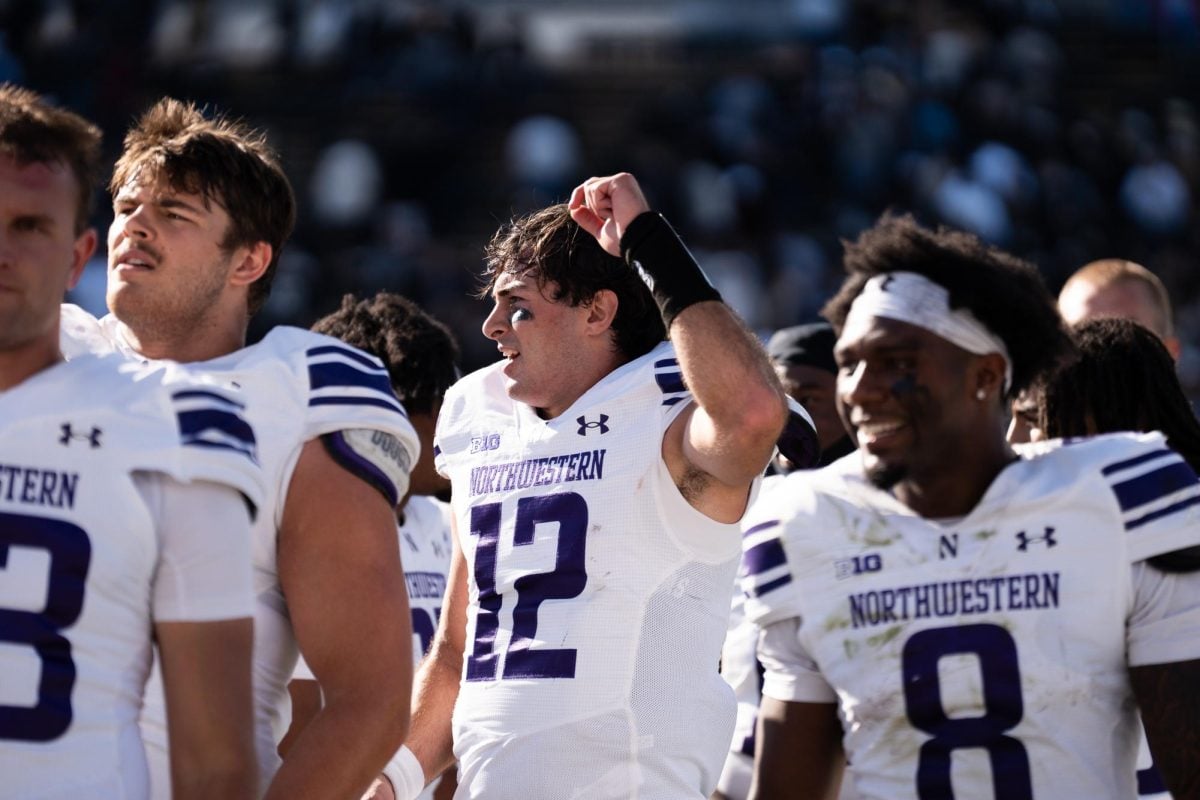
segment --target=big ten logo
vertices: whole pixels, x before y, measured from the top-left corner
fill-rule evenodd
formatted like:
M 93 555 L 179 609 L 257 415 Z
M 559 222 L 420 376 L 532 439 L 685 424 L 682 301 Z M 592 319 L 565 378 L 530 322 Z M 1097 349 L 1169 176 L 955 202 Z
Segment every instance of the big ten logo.
M 499 449 L 500 444 L 500 434 L 490 434 L 485 436 L 473 437 L 470 442 L 470 453 L 475 453 Z
M 882 569 L 882 557 L 875 552 L 844 559 L 839 559 L 834 562 L 835 570 L 835 577 L 839 580 L 861 574 L 877 572 Z

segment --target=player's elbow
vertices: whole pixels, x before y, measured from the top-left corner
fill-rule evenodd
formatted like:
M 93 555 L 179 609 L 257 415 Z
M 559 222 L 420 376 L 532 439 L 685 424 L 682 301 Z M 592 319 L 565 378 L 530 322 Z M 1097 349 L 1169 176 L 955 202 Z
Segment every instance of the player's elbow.
M 358 729 L 371 732 L 370 739 L 386 757 L 398 749 L 408 735 L 410 724 L 410 701 L 412 690 L 412 671 L 408 668 L 366 676 L 341 690 L 335 688 L 325 690 L 325 710 L 334 715 L 354 718 Z
M 788 410 L 784 394 L 768 385 L 748 390 L 734 429 L 729 432 L 733 445 L 732 449 L 742 457 L 738 460 L 745 464 L 746 470 L 751 477 L 761 473 L 766 466 L 786 423 Z

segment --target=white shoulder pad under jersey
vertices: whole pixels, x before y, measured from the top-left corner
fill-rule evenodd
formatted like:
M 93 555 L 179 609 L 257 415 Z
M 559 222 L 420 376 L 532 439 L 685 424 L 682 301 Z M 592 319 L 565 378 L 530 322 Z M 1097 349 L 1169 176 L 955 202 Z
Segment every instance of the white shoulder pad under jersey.
M 84 354 L 102 355 L 114 352 L 116 348 L 97 318 L 77 305 L 64 303 L 60 308 L 60 348 L 67 360 L 72 360 Z
M 1197 477 L 1157 434 L 1120 434 L 1028 448 L 997 476 L 978 504 L 965 518 L 944 524 L 924 519 L 863 479 L 857 452 L 816 473 L 795 473 L 747 520 L 742 581 L 749 617 L 791 640 L 795 652 L 762 654 L 768 666 L 764 694 L 784 700 L 822 702 L 837 698 L 857 792 L 864 798 L 910 798 L 954 791 L 954 796 L 990 796 L 994 780 L 997 796 L 1122 798 L 1134 796 L 1138 725 L 1127 671 L 1134 598 L 1131 563 L 1199 542 Z
M 157 526 L 157 511 L 143 489 L 168 476 L 175 482 L 204 481 L 237 491 L 256 504 L 263 494 L 255 458 L 254 435 L 240 414 L 241 401 L 235 394 L 163 369 L 147 369 L 115 357 L 82 356 L 46 369 L 0 395 L 0 624 L 0 765 L 5 797 L 140 797 L 145 795 L 146 763 L 136 721 L 151 656 L 151 634 L 160 606 L 156 586 L 168 547 Z M 172 619 L 204 621 L 232 612 L 225 597 L 190 593 L 186 581 L 173 601 Z
M 447 393 L 438 422 L 435 464 L 451 481 L 459 542 L 471 574 L 467 656 L 453 725 L 462 779 L 473 797 L 707 797 L 714 787 L 730 738 L 735 707 L 731 691 L 716 671 L 739 554 L 738 526 L 715 523 L 694 509 L 680 494 L 662 460 L 662 435 L 691 398 L 669 342 L 606 375 L 557 418 L 545 420 L 506 394 L 505 361 L 466 376 Z

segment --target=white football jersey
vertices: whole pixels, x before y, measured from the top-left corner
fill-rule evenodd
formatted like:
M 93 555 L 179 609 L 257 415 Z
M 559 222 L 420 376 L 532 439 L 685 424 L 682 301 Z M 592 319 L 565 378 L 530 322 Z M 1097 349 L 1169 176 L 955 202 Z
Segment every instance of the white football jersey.
M 404 519 L 398 530 L 402 563 L 404 567 L 412 624 L 414 668 L 427 653 L 437 627 L 441 612 L 452 552 L 450 525 L 450 505 L 431 497 L 414 495 L 410 497 L 404 509 Z M 430 783 L 420 795 L 418 800 L 431 800 L 441 778 Z
M 553 421 L 540 419 L 531 407 L 507 397 L 501 362 L 466 376 L 447 393 L 437 425 L 437 467 L 451 479 L 459 542 L 471 571 L 466 660 L 454 720 L 455 753 L 460 763 L 459 798 L 707 798 L 713 789 L 729 742 L 735 709 L 732 693 L 717 671 L 739 551 L 739 526 L 716 523 L 686 503 L 661 457 L 663 434 L 690 398 L 670 344 L 613 370 Z
M 732 739 L 718 783 L 719 791 L 730 800 L 744 800 L 748 795 L 753 772 L 753 761 L 755 746 L 755 729 L 761 696 L 762 668 L 757 657 L 758 628 L 745 615 L 745 595 L 736 586 L 733 594 L 728 629 L 721 653 L 721 674 L 733 689 L 737 703 L 737 713 Z M 773 492 L 783 485 L 784 475 L 772 475 L 764 478 L 755 504 L 765 503 Z M 752 519 L 754 515 L 748 512 L 747 519 Z
M 414 495 L 410 497 L 403 511 L 404 521 L 397 527 L 402 561 L 404 569 L 412 621 L 414 667 L 418 664 L 428 651 L 439 621 L 452 552 L 450 528 L 450 505 L 431 497 Z
M 410 465 L 419 455 L 419 441 L 390 385 L 386 370 L 379 360 L 336 339 L 301 329 L 281 326 L 273 329 L 258 343 L 217 359 L 185 365 L 189 370 L 241 388 L 247 401 L 246 415 L 259 437 L 259 456 L 268 489 L 252 532 L 254 585 L 258 601 L 255 614 L 254 677 L 257 746 L 262 784 L 266 787 L 281 762 L 275 749 L 290 719 L 290 702 L 286 687 L 294 672 L 298 651 L 276 565 L 277 534 L 292 473 L 304 444 L 324 434 L 347 429 L 375 429 L 395 436 L 407 450 Z M 129 358 L 141 359 L 122 338 L 117 320 L 111 314 L 98 321 L 76 308 L 64 305 L 62 332 L 64 353 L 114 348 Z M 164 707 L 157 672 L 147 691 L 142 725 L 151 763 L 156 797 L 166 797 L 168 772 Z
M 926 520 L 865 480 L 857 452 L 820 471 L 788 475 L 786 489 L 748 519 L 743 583 L 749 616 L 765 630 L 759 651 L 767 671 L 763 694 L 787 701 L 838 702 L 855 789 L 862 798 L 1133 798 L 1138 719 L 1126 668 L 1200 657 L 1200 605 L 1185 597 L 1166 620 L 1144 620 L 1143 606 L 1155 603 L 1137 590 L 1146 558 L 1200 542 L 1200 485 L 1190 467 L 1155 434 L 1122 434 L 1032 448 L 999 474 L 971 514 L 951 524 Z
M 238 492 L 257 507 L 264 496 L 253 431 L 243 418 L 238 393 L 188 379 L 181 370 L 143 367 L 116 357 L 85 357 L 50 367 L 0 395 L 0 776 L 0 796 L 18 798 L 145 798 L 148 771 L 137 721 L 151 660 L 153 625 L 157 622 L 197 622 L 250 617 L 254 609 L 248 564 L 247 516 Z M 166 493 L 195 491 L 234 512 L 221 518 L 242 522 L 189 541 L 169 534 L 170 519 L 159 515 Z

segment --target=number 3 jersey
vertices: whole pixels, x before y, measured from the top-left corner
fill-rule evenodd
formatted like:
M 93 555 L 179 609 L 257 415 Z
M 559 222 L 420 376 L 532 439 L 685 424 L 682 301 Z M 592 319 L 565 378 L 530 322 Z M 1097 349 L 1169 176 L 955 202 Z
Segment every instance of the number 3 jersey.
M 247 418 L 258 433 L 260 457 L 267 490 L 261 511 L 252 529 L 252 553 L 255 596 L 254 686 L 257 747 L 261 780 L 265 788 L 280 763 L 275 746 L 286 730 L 290 704 L 286 688 L 295 667 L 298 650 L 276 564 L 278 531 L 291 477 L 304 444 L 322 435 L 345 429 L 372 429 L 392 435 L 404 446 L 409 463 L 415 463 L 419 450 L 418 439 L 392 389 L 385 369 L 379 360 L 331 337 L 284 326 L 274 328 L 260 342 L 220 358 L 188 364 L 187 369 L 239 387 L 245 395 Z M 74 352 L 116 349 L 128 358 L 141 358 L 124 341 L 115 318 L 110 315 L 98 321 L 77 307 L 63 306 L 62 345 L 69 358 Z M 157 670 L 146 695 L 142 729 L 149 749 L 156 797 L 166 796 L 169 789 L 165 713 Z M 395 487 L 400 496 L 407 487 Z
M 457 536 L 471 574 L 464 674 L 454 716 L 455 753 L 461 765 L 458 798 L 707 798 L 714 787 L 731 735 L 735 703 L 717 668 L 739 553 L 738 526 L 716 523 L 689 506 L 674 484 L 661 457 L 663 433 L 690 399 L 670 345 L 666 344 L 608 374 L 556 419 L 543 420 L 528 406 L 507 397 L 501 362 L 465 377 L 448 392 L 438 421 L 436 465 L 452 482 Z
M 863 798 L 1133 798 L 1139 727 L 1127 667 L 1200 658 L 1200 576 L 1170 576 L 1146 566 L 1144 559 L 1200 543 L 1200 488 L 1193 470 L 1156 435 L 1117 434 L 1063 445 L 1057 441 L 1033 448 L 999 474 L 971 514 L 956 522 L 925 520 L 863 478 L 858 453 L 815 473 L 797 473 L 747 520 L 743 577 L 748 613 L 764 629 L 759 652 L 767 671 L 763 694 L 789 702 L 838 702 L 855 789 Z
M 184 378 L 177 369 L 146 368 L 115 358 L 85 358 L 48 367 L 0 396 L 0 796 L 19 798 L 143 798 L 147 791 L 147 768 L 137 720 L 151 659 L 153 625 L 158 622 L 200 622 L 252 616 L 247 510 L 241 496 L 258 506 L 263 494 L 253 434 L 236 393 Z M 181 526 L 170 513 L 183 500 L 218 511 L 214 527 Z

